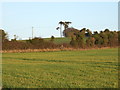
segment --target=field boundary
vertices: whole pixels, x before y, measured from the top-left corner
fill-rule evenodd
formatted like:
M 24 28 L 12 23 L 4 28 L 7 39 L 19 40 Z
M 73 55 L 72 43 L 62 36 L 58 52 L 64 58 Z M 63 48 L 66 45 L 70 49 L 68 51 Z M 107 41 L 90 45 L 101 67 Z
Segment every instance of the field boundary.
M 62 48 L 50 49 L 33 49 L 19 50 L 4 50 L 0 51 L 0 53 L 24 53 L 27 52 L 25 53 L 30 52 L 48 52 L 61 51 L 77 51 L 90 50 L 94 50 L 98 49 L 96 50 L 103 49 L 116 48 L 120 48 L 118 47 L 104 47 L 98 48 L 99 47 L 95 48 L 87 48 L 83 49 L 79 48 L 80 49 L 70 48 L 64 48 L 60 49 Z

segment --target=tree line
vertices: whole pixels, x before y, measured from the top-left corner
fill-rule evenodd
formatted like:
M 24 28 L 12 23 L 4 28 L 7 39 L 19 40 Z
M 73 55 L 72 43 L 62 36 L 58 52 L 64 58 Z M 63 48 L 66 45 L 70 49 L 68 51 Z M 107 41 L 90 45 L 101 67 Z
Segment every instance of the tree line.
M 120 42 L 120 31 L 111 31 L 108 29 L 103 30 L 105 31 L 100 31 L 99 34 L 96 30 L 93 34 L 89 29 L 84 28 L 80 30 L 72 28 L 66 28 L 63 32 L 64 37 L 67 38 L 67 37 L 71 38 L 71 41 L 68 43 L 55 44 L 54 41 L 56 38 L 53 36 L 50 37 L 52 38 L 48 41 L 44 40 L 43 38 L 35 37 L 35 38 L 23 41 L 16 40 L 16 36 L 15 38 L 10 40 L 8 39 L 8 35 L 4 30 L 0 29 L 0 40 L 2 40 L 2 49 L 5 50 L 17 50 L 18 48 L 18 50 L 22 49 L 20 50 L 29 49 L 47 49 L 64 48 L 86 48 L 103 47 L 112 47 L 119 46 Z
M 92 35 L 92 32 L 88 29 L 84 28 L 82 29 L 79 31 L 80 30 L 76 30 L 76 32 L 72 32 L 72 33 L 69 32 L 65 33 L 64 31 L 65 35 L 71 36 L 68 34 L 71 34 L 72 39 L 70 43 L 73 47 L 85 48 L 96 47 L 112 47 L 119 46 L 120 42 L 120 31 L 111 31 L 108 29 L 103 30 L 105 31 L 100 31 L 99 34 L 96 30 Z

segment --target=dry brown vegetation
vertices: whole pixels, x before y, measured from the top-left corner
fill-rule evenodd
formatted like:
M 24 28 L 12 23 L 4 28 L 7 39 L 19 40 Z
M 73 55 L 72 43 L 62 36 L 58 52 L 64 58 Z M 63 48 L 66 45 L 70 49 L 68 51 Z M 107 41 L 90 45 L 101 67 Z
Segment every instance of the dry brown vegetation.
M 82 49 L 78 48 L 64 48 L 60 49 L 62 48 L 50 49 L 32 49 L 18 50 L 1 50 L 0 53 L 19 53 L 32 52 L 47 52 L 60 51 L 77 51 L 90 50 L 95 50 L 104 49 L 108 49 L 112 47 L 101 47 L 102 48 L 95 47 L 97 48 L 86 48 L 84 49 L 80 48 Z M 114 48 L 119 48 L 117 47 L 113 47 Z

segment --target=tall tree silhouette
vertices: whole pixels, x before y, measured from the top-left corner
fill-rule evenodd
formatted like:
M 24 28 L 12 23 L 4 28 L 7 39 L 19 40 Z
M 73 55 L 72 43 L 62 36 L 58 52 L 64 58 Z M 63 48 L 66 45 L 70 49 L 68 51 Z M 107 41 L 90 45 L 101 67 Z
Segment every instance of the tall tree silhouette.
M 73 23 L 68 21 L 67 22 L 65 21 L 66 22 L 60 21 L 59 24 L 61 26 L 56 28 L 57 30 L 60 29 L 60 35 L 62 38 L 62 24 L 64 26 L 64 30 L 66 30 L 68 28 L 69 24 Z
M 66 22 L 64 22 L 63 26 L 64 24 L 64 30 L 66 30 L 68 28 L 69 24 L 73 23 L 68 21 Z

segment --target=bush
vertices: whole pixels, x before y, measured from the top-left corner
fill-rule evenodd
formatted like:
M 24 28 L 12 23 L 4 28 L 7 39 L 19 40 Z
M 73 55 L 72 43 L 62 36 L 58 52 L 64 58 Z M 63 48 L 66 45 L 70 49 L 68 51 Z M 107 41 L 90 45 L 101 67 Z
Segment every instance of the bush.
M 70 42 L 70 45 L 73 47 L 77 48 L 78 46 L 78 44 L 76 40 L 74 40 L 73 36 Z

